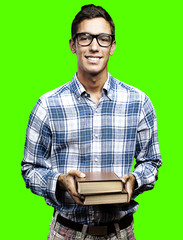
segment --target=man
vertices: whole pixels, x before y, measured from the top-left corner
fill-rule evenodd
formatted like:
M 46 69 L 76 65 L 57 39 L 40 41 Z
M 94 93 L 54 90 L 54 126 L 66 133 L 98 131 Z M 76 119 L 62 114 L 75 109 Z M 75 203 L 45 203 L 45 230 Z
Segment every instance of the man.
M 54 207 L 54 216 L 50 228 L 49 239 L 135 239 L 132 216 L 138 208 L 138 203 L 133 200 L 138 194 L 153 188 L 158 175 L 158 169 L 162 163 L 159 150 L 155 111 L 148 97 L 139 90 L 121 82 L 114 78 L 108 73 L 107 66 L 110 54 L 112 56 L 116 47 L 114 23 L 109 15 L 103 8 L 92 5 L 85 5 L 76 16 L 72 24 L 72 38 L 69 42 L 72 53 L 77 54 L 77 72 L 70 82 L 42 96 L 38 101 L 31 114 L 27 130 L 27 135 L 25 147 L 25 156 L 22 162 L 22 173 L 27 186 L 36 194 L 43 196 L 48 204 Z M 83 206 L 82 196 L 77 192 L 74 177 L 84 177 L 86 171 L 113 171 L 122 178 L 125 187 L 129 194 L 129 203 L 118 205 Z M 130 173 L 134 157 L 137 163 L 134 172 Z

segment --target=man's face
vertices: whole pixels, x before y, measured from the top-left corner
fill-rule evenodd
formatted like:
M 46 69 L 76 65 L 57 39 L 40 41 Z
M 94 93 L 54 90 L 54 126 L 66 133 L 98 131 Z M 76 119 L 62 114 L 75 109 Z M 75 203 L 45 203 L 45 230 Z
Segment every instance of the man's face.
M 89 46 L 80 46 L 77 41 L 77 38 L 74 44 L 73 40 L 70 40 L 70 44 L 71 50 L 73 53 L 75 52 L 77 56 L 78 74 L 85 74 L 96 75 L 100 73 L 102 73 L 106 74 L 107 72 L 107 64 L 109 59 L 109 55 L 112 55 L 114 51 L 116 46 L 116 42 L 114 41 L 111 46 L 105 47 L 101 47 L 97 42 L 96 38 L 94 38 L 92 42 Z M 78 29 L 77 33 L 88 33 L 97 35 L 98 34 L 104 33 L 111 34 L 111 30 L 110 25 L 104 18 L 96 18 L 92 19 L 88 19 L 84 20 L 78 25 Z

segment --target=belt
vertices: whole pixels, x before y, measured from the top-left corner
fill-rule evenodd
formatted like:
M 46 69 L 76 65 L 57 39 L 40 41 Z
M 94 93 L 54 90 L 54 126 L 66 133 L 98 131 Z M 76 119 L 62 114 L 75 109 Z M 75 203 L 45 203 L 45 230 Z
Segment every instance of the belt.
M 125 217 L 119 221 L 117 222 L 103 223 L 103 224 L 88 226 L 72 221 L 65 218 L 64 218 L 58 214 L 57 219 L 56 221 L 63 225 L 76 231 L 82 232 L 83 228 L 83 226 L 87 227 L 86 233 L 90 235 L 97 236 L 106 235 L 116 232 L 115 224 L 117 223 L 119 227 L 120 230 L 124 229 L 131 225 L 131 224 L 133 220 L 133 216 L 131 215 Z

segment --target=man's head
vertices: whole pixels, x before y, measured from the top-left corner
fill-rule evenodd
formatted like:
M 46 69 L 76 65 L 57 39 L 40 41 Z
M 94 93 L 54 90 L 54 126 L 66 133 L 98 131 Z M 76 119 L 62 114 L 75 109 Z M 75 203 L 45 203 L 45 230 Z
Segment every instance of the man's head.
M 104 9 L 100 6 L 96 6 L 92 4 L 90 5 L 86 5 L 82 7 L 80 12 L 76 15 L 72 23 L 72 27 L 71 31 L 72 37 L 73 38 L 77 32 L 79 23 L 86 19 L 101 18 L 100 17 L 105 19 L 110 24 L 111 32 L 112 35 L 115 36 L 115 28 L 114 23 L 112 19 L 106 10 Z
M 73 22 L 72 27 L 72 37 L 69 42 L 70 48 L 72 53 L 76 53 L 77 57 L 78 76 L 89 74 L 90 75 L 97 75 L 99 74 L 105 78 L 107 74 L 107 65 L 110 55 L 113 55 L 116 45 L 114 37 L 114 24 L 111 18 L 107 12 L 101 7 L 96 6 L 92 5 L 88 5 L 82 7 L 81 11 L 77 14 Z

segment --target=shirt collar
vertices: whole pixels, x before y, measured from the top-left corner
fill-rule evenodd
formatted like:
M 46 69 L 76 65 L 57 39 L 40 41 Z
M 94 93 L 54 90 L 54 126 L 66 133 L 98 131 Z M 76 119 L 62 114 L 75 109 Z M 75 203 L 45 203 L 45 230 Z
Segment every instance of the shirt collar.
M 114 87 L 113 78 L 108 72 L 108 78 L 103 87 L 103 89 L 107 97 L 111 100 L 113 99 L 114 93 Z
M 103 93 L 111 100 L 113 99 L 114 93 L 114 83 L 113 78 L 108 72 L 108 78 L 103 87 Z M 84 93 L 86 93 L 86 89 L 84 87 L 80 82 L 77 77 L 77 76 L 76 72 L 72 80 L 72 89 L 75 94 L 79 97 L 80 96 Z
M 77 76 L 76 72 L 73 79 L 73 81 L 75 85 L 75 92 L 76 94 L 81 96 L 82 94 L 86 92 L 85 88 L 84 87 L 78 79 Z

